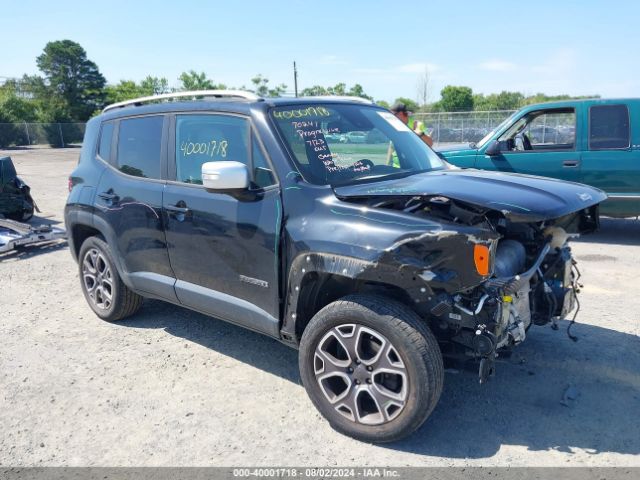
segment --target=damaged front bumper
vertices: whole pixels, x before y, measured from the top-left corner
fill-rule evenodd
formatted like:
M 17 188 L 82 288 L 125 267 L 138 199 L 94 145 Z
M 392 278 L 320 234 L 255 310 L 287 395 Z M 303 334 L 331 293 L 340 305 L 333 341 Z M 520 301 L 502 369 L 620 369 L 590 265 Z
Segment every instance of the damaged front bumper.
M 470 356 L 480 360 L 479 372 L 480 382 L 484 383 L 495 371 L 495 360 L 501 353 L 505 353 L 525 340 L 528 329 L 532 324 L 543 325 L 565 317 L 575 309 L 574 322 L 578 311 L 579 273 L 568 246 L 552 249 L 551 243 L 546 243 L 534 263 L 525 271 L 513 276 L 491 278 L 471 291 L 450 296 L 442 295 L 432 307 L 430 313 L 441 329 L 449 332 L 450 353 L 462 352 L 465 357 Z

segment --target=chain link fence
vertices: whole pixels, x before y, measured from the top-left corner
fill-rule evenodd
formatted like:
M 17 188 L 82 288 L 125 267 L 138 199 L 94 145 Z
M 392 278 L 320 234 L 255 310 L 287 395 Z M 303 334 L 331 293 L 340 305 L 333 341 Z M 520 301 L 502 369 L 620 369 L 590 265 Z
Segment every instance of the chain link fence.
M 424 123 L 435 143 L 466 143 L 477 142 L 515 112 L 512 110 L 502 110 L 500 111 L 445 112 L 431 113 L 415 113 L 413 116 Z
M 85 123 L 0 123 L 0 148 L 4 147 L 38 145 L 49 145 L 55 147 L 62 147 L 82 143 L 86 125 Z
M 415 113 L 414 117 L 424 122 L 435 143 L 458 143 L 477 142 L 515 111 L 503 111 L 444 112 L 432 113 Z M 82 143 L 85 127 L 85 123 L 0 123 L 0 147 L 36 145 L 47 145 L 59 147 Z

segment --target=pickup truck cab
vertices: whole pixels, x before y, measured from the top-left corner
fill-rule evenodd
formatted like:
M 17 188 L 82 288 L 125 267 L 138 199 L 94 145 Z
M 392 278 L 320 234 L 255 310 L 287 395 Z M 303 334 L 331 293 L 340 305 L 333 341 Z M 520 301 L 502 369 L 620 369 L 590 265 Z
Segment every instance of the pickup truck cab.
M 298 349 L 301 379 L 314 405 L 337 430 L 366 441 L 393 441 L 411 433 L 423 423 L 438 402 L 444 380 L 443 355 L 476 361 L 482 383 L 494 372 L 495 358 L 524 341 L 530 326 L 554 322 L 575 310 L 578 274 L 567 242 L 573 233 L 588 233 L 598 226 L 598 204 L 606 198 L 602 191 L 579 184 L 502 172 L 464 171 L 442 161 L 412 130 L 386 110 L 362 100 L 333 97 L 263 99 L 245 91 L 178 92 L 113 105 L 88 122 L 78 166 L 71 175 L 65 217 L 71 253 L 77 261 L 81 289 L 91 309 L 103 320 L 118 321 L 136 313 L 145 297 L 167 301 L 270 336 Z M 365 132 L 360 143 L 339 140 L 353 132 Z
M 615 217 L 640 216 L 640 99 L 587 99 L 546 103 L 526 106 L 512 115 L 476 144 L 444 146 L 437 149 L 445 160 L 460 167 L 521 173 L 544 176 L 582 183 L 604 190 L 609 198 L 600 207 L 600 214 Z

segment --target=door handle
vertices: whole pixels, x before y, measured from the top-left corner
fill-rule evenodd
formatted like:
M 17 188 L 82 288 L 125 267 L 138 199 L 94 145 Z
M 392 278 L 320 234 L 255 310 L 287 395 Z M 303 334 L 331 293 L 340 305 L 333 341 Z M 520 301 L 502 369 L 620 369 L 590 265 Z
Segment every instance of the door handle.
M 179 222 L 183 222 L 186 218 L 191 209 L 186 207 L 186 203 L 184 201 L 180 201 L 175 205 L 166 205 L 164 208 L 166 209 L 169 216 L 173 216 Z
M 164 207 L 167 211 L 178 214 L 185 214 L 189 212 L 189 208 L 176 205 L 168 205 Z
M 113 203 L 117 203 L 119 200 L 119 196 L 115 194 L 110 190 L 109 191 L 100 193 L 97 195 L 108 203 L 112 204 Z
M 563 167 L 571 168 L 578 167 L 580 162 L 577 160 L 566 160 L 564 161 L 563 162 Z

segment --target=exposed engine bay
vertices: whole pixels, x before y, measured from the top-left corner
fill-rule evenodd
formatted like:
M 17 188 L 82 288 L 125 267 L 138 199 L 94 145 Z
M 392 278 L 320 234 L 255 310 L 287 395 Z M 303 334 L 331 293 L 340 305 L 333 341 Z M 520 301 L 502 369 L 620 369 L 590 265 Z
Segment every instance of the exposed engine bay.
M 480 381 L 484 383 L 493 372 L 496 357 L 524 341 L 531 324 L 544 325 L 552 322 L 557 329 L 556 322 L 574 312 L 573 318 L 568 330 L 569 337 L 573 339 L 570 328 L 579 310 L 578 298 L 580 274 L 568 243 L 571 238 L 595 230 L 598 225 L 597 205 L 586 208 L 555 219 L 529 222 L 510 220 L 503 211 L 470 204 L 442 196 L 390 196 L 357 200 L 371 208 L 392 209 L 438 221 L 444 225 L 450 224 L 465 225 L 492 232 L 497 239 L 489 244 L 491 263 L 486 279 L 477 285 L 454 293 L 434 290 L 434 295 L 422 311 L 439 340 L 444 355 L 470 357 L 480 360 L 479 373 Z

